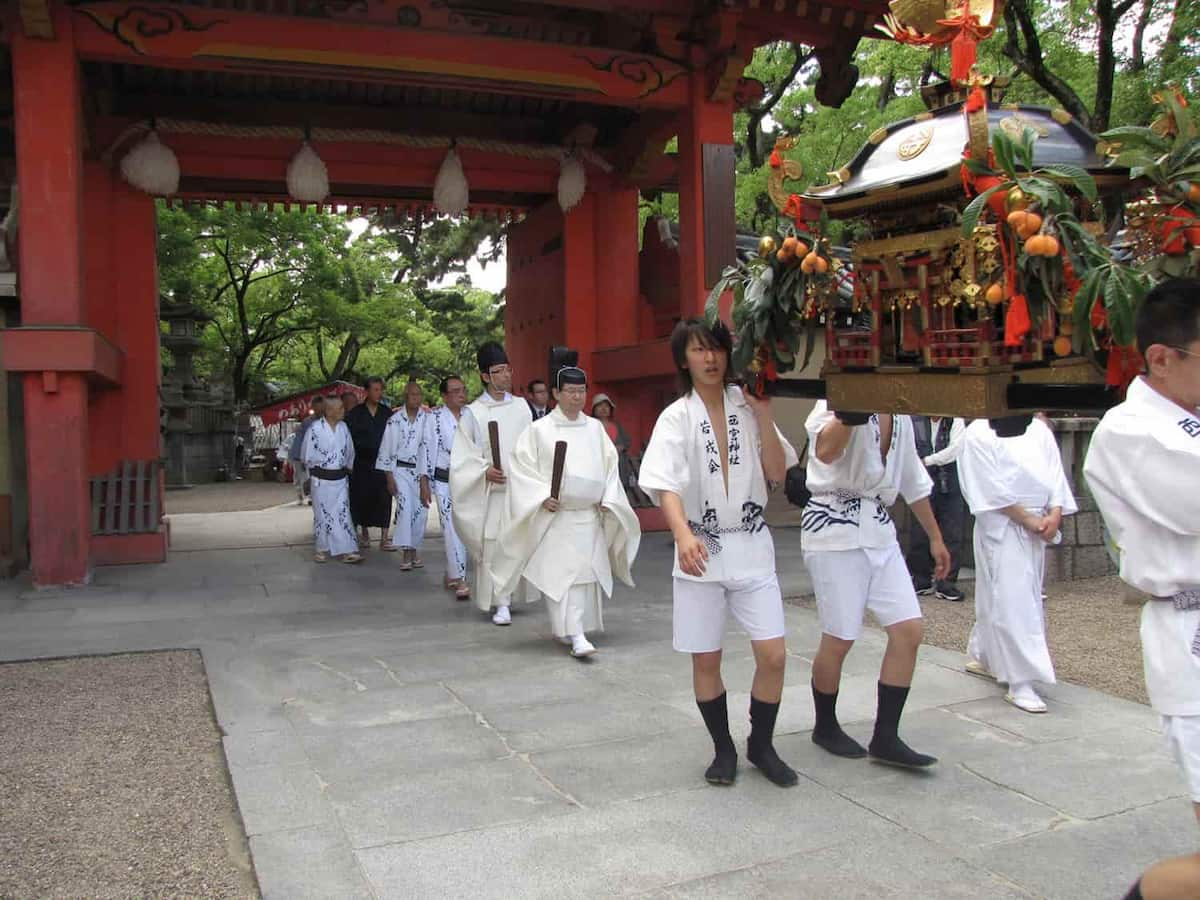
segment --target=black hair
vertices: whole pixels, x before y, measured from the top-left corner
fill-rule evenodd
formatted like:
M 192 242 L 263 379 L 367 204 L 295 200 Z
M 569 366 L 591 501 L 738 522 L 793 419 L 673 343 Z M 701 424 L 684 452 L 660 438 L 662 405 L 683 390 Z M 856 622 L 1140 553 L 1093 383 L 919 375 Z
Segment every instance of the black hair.
M 450 382 L 456 380 L 465 385 L 465 383 L 461 377 L 452 373 L 442 379 L 439 385 L 439 390 L 443 395 L 448 391 Z
M 1165 281 L 1154 287 L 1146 296 L 1136 315 L 1136 334 L 1139 348 L 1142 355 L 1152 344 L 1162 344 L 1178 349 L 1183 348 L 1200 338 L 1200 278 L 1174 278 Z
M 527 391 L 531 394 L 534 390 L 536 385 L 542 385 L 548 387 L 547 382 L 543 379 L 539 378 L 535 378 L 528 383 L 527 387 Z
M 698 318 L 690 318 L 676 323 L 670 338 L 670 344 L 672 355 L 678 374 L 681 392 L 685 394 L 690 393 L 694 387 L 687 362 L 687 350 L 694 337 L 705 348 L 725 352 L 726 358 L 725 383 L 734 383 L 735 379 L 731 364 L 732 350 L 732 335 L 723 321 L 717 320 L 711 327 L 705 320 Z
M 312 399 L 312 403 L 323 402 L 325 401 L 326 397 L 323 395 L 317 394 Z
M 357 400 L 357 393 L 352 390 L 347 390 L 340 393 L 339 397 L 344 403 L 346 398 L 349 396 L 354 396 Z
M 384 379 L 379 376 L 370 376 L 365 379 L 363 386 L 368 391 L 372 385 L 377 383 L 383 386 L 384 384 Z

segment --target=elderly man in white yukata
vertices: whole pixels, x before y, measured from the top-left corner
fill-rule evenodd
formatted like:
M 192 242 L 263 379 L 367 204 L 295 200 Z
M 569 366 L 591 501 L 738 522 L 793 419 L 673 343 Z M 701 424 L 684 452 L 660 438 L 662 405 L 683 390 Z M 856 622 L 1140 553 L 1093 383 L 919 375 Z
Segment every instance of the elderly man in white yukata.
M 728 365 L 733 342 L 726 325 L 694 319 L 678 323 L 669 342 L 684 394 L 660 414 L 643 458 L 638 484 L 663 510 L 677 545 L 673 573 L 673 644 L 677 651 L 691 654 L 696 701 L 714 743 L 715 757 L 704 776 L 711 785 L 734 784 L 738 757 L 729 730 L 726 691 L 720 674 L 726 615 L 730 610 L 751 639 L 756 665 L 750 700 L 751 729 L 746 756 L 770 781 L 784 788 L 796 784 L 799 776 L 776 754 L 772 736 L 781 700 L 786 660 L 785 623 L 773 542 L 763 517 L 770 485 L 780 485 L 798 456 L 775 425 L 769 399 L 757 398 L 733 384 Z
M 400 569 L 406 571 L 423 567 L 420 551 L 426 527 L 428 510 L 432 497 L 429 475 L 429 466 L 425 444 L 428 414 L 423 408 L 421 386 L 410 380 L 405 387 L 405 404 L 391 415 L 387 423 L 376 462 L 376 469 L 386 473 L 388 490 L 395 499 L 394 532 L 391 542 L 383 545 L 385 550 L 399 549 L 402 555 Z
M 334 394 L 324 400 L 324 415 L 307 429 L 302 449 L 302 460 L 312 479 L 311 493 L 314 522 L 315 562 L 325 563 L 331 554 L 348 563 L 361 562 L 349 505 L 349 475 L 354 463 L 355 453 L 350 433 L 342 421 L 343 407 L 341 399 Z
M 1136 330 L 1146 372 L 1129 386 L 1125 401 L 1107 413 L 1094 434 L 1084 468 L 1086 480 L 1115 542 L 1121 578 L 1144 600 L 1140 630 L 1146 685 L 1152 707 L 1161 715 L 1167 744 L 1183 772 L 1196 816 L 1200 820 L 1200 279 L 1171 279 L 1149 292 L 1137 314 Z M 1200 897 L 1200 853 L 1161 862 L 1147 871 L 1127 895 L 1127 900 L 1171 900 Z
M 450 486 L 451 454 L 461 414 L 466 402 L 466 387 L 461 377 L 452 374 L 441 381 L 440 388 L 444 404 L 432 410 L 426 418 L 425 451 L 434 495 L 437 499 L 445 552 L 446 566 L 444 585 L 446 589 L 454 591 L 457 599 L 463 601 L 470 599 L 470 589 L 466 581 L 467 551 L 456 531 L 453 521 L 453 503 Z
M 510 626 L 512 593 L 501 592 L 491 577 L 491 562 L 507 511 L 507 471 L 515 442 L 533 420 L 529 405 L 511 394 L 513 371 L 503 347 L 494 342 L 487 342 L 477 350 L 477 361 L 485 392 L 462 411 L 451 454 L 450 484 L 453 501 L 453 523 L 474 563 L 474 601 L 482 612 L 494 611 L 491 621 L 498 626 Z M 499 460 L 493 458 L 490 435 L 492 422 L 496 424 Z M 537 598 L 525 591 L 527 602 Z
M 579 354 L 556 347 L 562 365 L 550 375 L 555 407 L 525 430 L 517 440 L 508 467 L 508 519 L 491 560 L 493 578 L 502 593 L 512 591 L 522 576 L 544 595 L 554 638 L 571 646 L 571 656 L 581 660 L 596 652 L 586 633 L 603 630 L 602 599 L 612 595 L 614 576 L 632 588 L 631 568 L 641 539 L 640 525 L 620 483 L 618 452 L 599 421 L 582 414 L 587 398 L 587 374 L 575 365 Z M 562 443 L 565 454 L 559 462 L 556 448 Z
M 1048 707 L 1034 689 L 1034 683 L 1055 684 L 1055 676 L 1046 641 L 1042 597 L 1046 545 L 1061 542 L 1062 516 L 1075 513 L 1077 508 L 1053 433 L 1043 420 L 1026 415 L 974 422 L 967 428 L 958 462 L 962 491 L 976 520 L 974 529 L 976 622 L 969 637 L 967 671 L 1008 685 L 1005 700 L 1028 713 L 1045 713 Z

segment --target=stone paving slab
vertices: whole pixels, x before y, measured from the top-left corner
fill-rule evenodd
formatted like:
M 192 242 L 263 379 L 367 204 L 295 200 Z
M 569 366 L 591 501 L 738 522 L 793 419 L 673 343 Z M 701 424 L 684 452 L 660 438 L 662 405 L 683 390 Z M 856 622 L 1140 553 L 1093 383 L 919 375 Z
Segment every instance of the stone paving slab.
M 1047 687 L 1048 715 L 1029 716 L 1003 702 L 1001 687 L 963 673 L 960 653 L 924 647 L 901 732 L 912 745 L 942 758 L 936 771 L 918 775 L 828 756 L 811 744 L 812 708 L 808 682 L 819 633 L 813 609 L 788 606 L 789 665 L 778 729 L 780 754 L 803 774 L 799 787 L 779 791 L 743 760 L 737 786 L 715 790 L 701 781 L 711 750 L 692 697 L 689 660 L 671 651 L 670 546 L 663 535 L 647 535 L 636 571 L 637 591 L 621 589 L 607 605 L 599 656 L 589 665 L 573 661 L 552 641 L 540 606 L 521 607 L 506 630 L 441 589 L 441 547 L 431 538 L 420 573 L 399 573 L 396 556 L 372 551 L 361 566 L 313 565 L 306 542 L 308 507 L 173 522 L 176 548 L 164 566 L 102 568 L 86 589 L 37 591 L 17 582 L 0 588 L 0 660 L 186 646 L 202 649 L 228 762 L 261 885 L 267 897 L 809 896 L 814 897 L 1117 897 L 1154 858 L 1195 849 L 1195 827 L 1181 778 L 1162 747 L 1157 718 L 1150 709 L 1069 684 Z M 868 628 L 847 661 L 838 711 L 850 734 L 869 740 L 885 636 Z M 724 669 L 735 741 L 743 748 L 753 661 L 746 639 L 730 625 Z M 807 592 L 796 530 L 776 533 L 783 592 L 794 597 Z M 228 544 L 241 535 L 240 550 L 177 549 Z

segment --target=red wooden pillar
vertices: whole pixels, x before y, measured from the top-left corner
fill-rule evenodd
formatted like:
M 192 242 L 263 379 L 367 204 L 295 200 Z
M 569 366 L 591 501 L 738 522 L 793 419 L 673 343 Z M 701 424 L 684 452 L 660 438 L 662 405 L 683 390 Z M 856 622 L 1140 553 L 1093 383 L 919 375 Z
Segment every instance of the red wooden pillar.
M 568 346 L 579 351 L 579 364 L 586 370 L 592 369 L 592 355 L 597 346 L 597 319 L 598 297 L 596 272 L 599 259 L 596 242 L 597 197 L 590 189 L 585 194 L 578 205 L 565 214 L 563 221 L 564 343 Z
M 67 10 L 61 9 L 54 15 L 56 40 L 27 39 L 19 28 L 12 33 L 12 49 L 17 167 L 20 204 L 19 235 L 20 298 L 23 326 L 85 327 L 82 246 L 82 133 L 79 72 Z M 82 583 L 89 579 L 88 385 L 84 371 L 27 371 L 24 377 L 24 405 L 28 471 L 31 566 L 36 585 Z
M 732 101 L 709 101 L 708 81 L 702 70 L 689 75 L 689 102 L 678 137 L 680 238 L 679 243 L 680 275 L 680 313 L 682 317 L 700 315 L 709 289 L 715 283 L 724 267 L 735 259 L 733 116 Z

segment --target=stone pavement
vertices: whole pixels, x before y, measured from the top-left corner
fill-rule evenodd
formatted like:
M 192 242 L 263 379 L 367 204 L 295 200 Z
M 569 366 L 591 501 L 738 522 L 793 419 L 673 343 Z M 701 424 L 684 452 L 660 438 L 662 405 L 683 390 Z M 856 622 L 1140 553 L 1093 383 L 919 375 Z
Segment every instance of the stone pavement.
M 426 548 L 427 569 L 401 574 L 395 556 L 374 551 L 362 566 L 312 565 L 306 540 L 307 508 L 174 519 L 174 551 L 165 566 L 100 569 L 90 588 L 65 591 L 0 588 L 0 659 L 182 647 L 202 649 L 238 800 L 263 893 L 267 898 L 613 896 L 990 897 L 1117 898 L 1155 858 L 1195 850 L 1195 825 L 1179 776 L 1162 748 L 1155 716 L 1144 707 L 1066 684 L 1046 690 L 1050 714 L 1032 717 L 1004 704 L 997 686 L 962 673 L 962 655 L 925 647 L 902 732 L 917 748 L 939 754 L 943 763 L 930 774 L 915 774 L 829 757 L 810 744 L 809 672 L 819 633 L 812 610 L 789 606 L 789 664 L 778 746 L 803 776 L 798 787 L 780 791 L 744 764 L 735 787 L 714 789 L 701 781 L 711 748 L 691 696 L 689 660 L 670 651 L 669 545 L 662 535 L 648 535 L 636 571 L 638 591 L 621 590 L 608 607 L 594 662 L 576 663 L 551 641 L 541 608 L 523 607 L 504 630 L 441 589 L 441 549 L 436 537 Z M 869 738 L 883 635 L 869 630 L 849 659 L 839 708 L 851 734 Z M 752 661 L 745 638 L 731 629 L 725 666 L 735 738 L 743 745 Z M 796 530 L 776 532 L 785 593 L 806 592 Z

